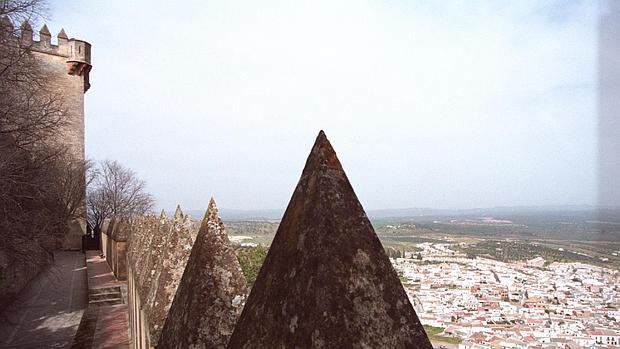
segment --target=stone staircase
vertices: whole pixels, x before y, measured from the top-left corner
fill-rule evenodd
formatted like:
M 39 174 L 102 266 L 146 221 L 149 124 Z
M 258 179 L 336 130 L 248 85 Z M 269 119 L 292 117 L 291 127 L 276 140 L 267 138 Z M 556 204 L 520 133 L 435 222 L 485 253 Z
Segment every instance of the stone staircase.
M 103 306 L 123 304 L 123 299 L 120 286 L 113 286 L 109 287 L 105 287 L 95 288 L 89 289 L 89 305 L 96 306 Z
M 102 348 L 129 349 L 129 330 L 126 290 L 126 283 L 117 280 L 107 263 L 106 259 L 101 257 L 99 249 L 86 251 L 88 293 L 89 305 L 83 315 L 71 348 Z

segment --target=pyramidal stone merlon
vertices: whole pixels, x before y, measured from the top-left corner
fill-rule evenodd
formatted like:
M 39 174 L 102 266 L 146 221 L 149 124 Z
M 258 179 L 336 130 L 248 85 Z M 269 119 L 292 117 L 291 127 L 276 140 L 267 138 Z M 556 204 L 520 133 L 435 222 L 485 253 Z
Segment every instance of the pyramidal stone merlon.
M 191 216 L 179 214 L 175 213 L 173 226 L 158 258 L 158 263 L 154 269 L 154 274 L 149 292 L 145 301 L 144 309 L 149 318 L 150 341 L 154 345 L 158 345 L 161 332 L 179 285 L 192 249 L 196 235 L 195 229 L 192 229 L 192 223 Z M 176 212 L 180 212 L 179 208 Z
M 351 186 L 334 150 L 321 130 L 308 158 L 300 179 L 287 208 L 228 346 L 232 349 L 248 348 L 433 348 L 384 250 Z
M 247 290 L 247 286 L 241 268 L 229 241 L 213 198 L 203 219 L 184 273 L 168 315 L 157 348 L 225 348 L 232 333 L 243 306 Z
M 137 218 L 128 241 L 127 257 L 129 261 L 133 264 L 135 261 L 139 252 L 139 249 L 142 245 L 146 234 L 144 233 L 146 221 L 149 218 L 142 216 Z
M 179 206 L 177 207 L 172 222 L 166 219 L 161 219 L 151 218 L 147 227 L 147 234 L 151 235 L 150 238 L 143 247 L 143 251 L 137 265 L 138 270 L 137 274 L 138 288 L 138 292 L 145 305 L 149 295 L 155 277 L 162 260 L 162 256 L 172 231 L 178 229 L 183 220 L 183 214 Z

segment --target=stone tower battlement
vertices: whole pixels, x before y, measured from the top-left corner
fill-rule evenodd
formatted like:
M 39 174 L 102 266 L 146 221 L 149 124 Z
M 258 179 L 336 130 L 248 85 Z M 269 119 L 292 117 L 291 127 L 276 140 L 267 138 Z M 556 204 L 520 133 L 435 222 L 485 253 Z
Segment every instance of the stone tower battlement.
M 56 44 L 52 43 L 52 36 L 46 24 L 39 30 L 39 41 L 36 41 L 32 38 L 34 33 L 32 27 L 28 21 L 24 21 L 20 26 L 18 39 L 21 46 L 34 52 L 62 57 L 65 58 L 66 68 L 68 74 L 83 77 L 84 81 L 84 93 L 90 88 L 89 78 L 89 74 L 92 67 L 91 62 L 91 44 L 83 40 L 68 37 L 64 29 L 61 29 L 57 36 Z M 12 32 L 14 30 L 12 22 L 5 16 L 1 21 L 1 27 L 6 31 Z
M 19 28 L 15 28 L 10 19 L 6 16 L 0 19 L 0 32 L 12 35 L 14 45 L 32 54 L 42 65 L 44 73 L 44 83 L 45 89 L 61 97 L 65 111 L 63 117 L 68 124 L 63 128 L 58 136 L 58 140 L 67 146 L 75 158 L 84 161 L 84 94 L 90 87 L 89 75 L 92 68 L 91 59 L 91 44 L 83 40 L 68 37 L 64 29 L 60 30 L 56 37 L 56 43 L 52 43 L 52 36 L 46 24 L 39 31 L 39 41 L 34 40 L 32 25 L 27 21 L 22 22 Z

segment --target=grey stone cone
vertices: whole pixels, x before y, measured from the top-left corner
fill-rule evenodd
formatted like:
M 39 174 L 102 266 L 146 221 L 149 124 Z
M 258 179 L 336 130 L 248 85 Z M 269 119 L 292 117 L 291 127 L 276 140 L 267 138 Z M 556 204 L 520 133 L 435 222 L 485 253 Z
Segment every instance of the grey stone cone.
M 433 348 L 410 302 L 404 289 L 350 184 L 330 143 L 321 130 L 308 158 L 304 169 L 228 346 L 233 349 L 250 348 Z
M 212 198 L 203 220 L 171 308 L 168 315 L 157 348 L 226 348 L 228 342 L 243 306 L 247 290 L 246 281 L 226 233 L 213 198 Z
M 174 216 L 173 225 L 159 256 L 147 298 L 144 307 L 149 319 L 150 336 L 150 340 L 153 345 L 157 345 L 165 322 L 185 269 L 193 246 L 196 235 L 196 231 L 192 227 L 191 216 L 183 216 L 179 207 Z

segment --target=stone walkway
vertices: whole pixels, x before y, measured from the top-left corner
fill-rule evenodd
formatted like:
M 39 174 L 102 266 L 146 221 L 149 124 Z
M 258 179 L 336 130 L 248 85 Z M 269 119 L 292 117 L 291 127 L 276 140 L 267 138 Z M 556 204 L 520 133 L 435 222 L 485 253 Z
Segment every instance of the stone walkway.
M 111 305 L 102 305 L 90 304 L 83 317 L 73 343 L 73 348 L 129 348 L 129 338 L 128 311 L 127 304 Z M 104 289 L 112 287 L 124 287 L 124 283 L 116 280 L 107 263 L 104 258 L 99 257 L 99 251 L 86 251 L 88 273 L 87 274 L 89 292 L 99 289 Z
M 88 270 L 88 287 L 92 289 L 117 286 L 123 285 L 125 283 L 117 281 L 105 258 L 100 257 L 100 251 L 90 250 L 86 251 L 86 255 Z
M 56 252 L 54 256 L 54 264 L 39 274 L 26 288 L 16 300 L 0 313 L 0 348 L 70 348 L 88 302 L 87 297 L 86 267 L 84 254 L 77 252 Z
M 129 348 L 128 331 L 128 312 L 127 305 L 113 305 L 111 306 L 90 306 L 84 314 L 83 320 L 78 331 L 72 348 L 95 348 L 99 349 L 110 348 Z

